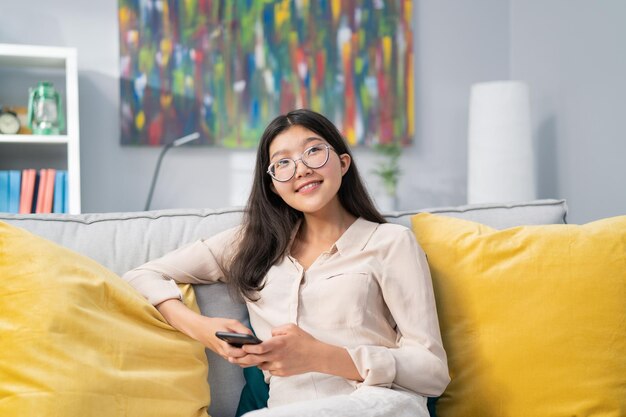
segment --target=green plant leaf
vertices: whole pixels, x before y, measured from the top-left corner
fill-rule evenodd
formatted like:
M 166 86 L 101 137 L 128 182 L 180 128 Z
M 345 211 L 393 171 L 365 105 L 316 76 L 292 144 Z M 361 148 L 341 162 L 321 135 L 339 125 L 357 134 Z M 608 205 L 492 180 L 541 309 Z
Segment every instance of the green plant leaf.
M 383 158 L 372 172 L 380 178 L 387 193 L 395 196 L 400 176 L 403 173 L 399 167 L 399 161 L 402 151 L 402 146 L 397 143 L 391 143 L 387 144 L 376 144 L 372 149 Z

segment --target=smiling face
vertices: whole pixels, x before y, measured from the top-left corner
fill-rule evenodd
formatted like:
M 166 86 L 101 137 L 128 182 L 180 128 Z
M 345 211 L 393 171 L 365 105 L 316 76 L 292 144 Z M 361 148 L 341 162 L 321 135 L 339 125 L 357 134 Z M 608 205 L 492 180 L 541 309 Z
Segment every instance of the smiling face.
M 341 205 L 338 198 L 337 193 L 341 185 L 342 178 L 350 166 L 350 156 L 346 154 L 338 155 L 331 147 L 328 160 L 324 166 L 314 169 L 308 167 L 301 161 L 297 161 L 295 175 L 289 180 L 283 183 L 272 179 L 272 189 L 291 207 L 306 214 L 313 214 L 322 212 L 326 210 L 341 210 Z M 329 143 L 319 135 L 299 125 L 294 125 L 276 136 L 272 141 L 269 148 L 270 163 L 275 163 L 283 158 L 298 160 L 302 155 L 304 151 L 313 146 Z

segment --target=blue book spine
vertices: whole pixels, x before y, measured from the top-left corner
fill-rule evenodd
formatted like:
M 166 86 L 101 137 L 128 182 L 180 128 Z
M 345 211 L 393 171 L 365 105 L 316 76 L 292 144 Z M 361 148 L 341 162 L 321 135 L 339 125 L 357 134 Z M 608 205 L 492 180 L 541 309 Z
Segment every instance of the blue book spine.
M 68 213 L 69 211 L 69 190 L 68 177 L 68 173 L 69 172 L 65 171 L 63 173 L 64 193 L 63 213 Z
M 17 170 L 9 171 L 9 202 L 8 213 L 17 213 L 19 212 L 21 189 L 21 171 Z
M 8 212 L 9 204 L 9 171 L 0 171 L 0 212 Z
M 65 171 L 57 170 L 56 173 L 54 185 L 53 210 L 51 211 L 54 213 L 64 213 L 65 191 L 65 184 L 64 177 Z

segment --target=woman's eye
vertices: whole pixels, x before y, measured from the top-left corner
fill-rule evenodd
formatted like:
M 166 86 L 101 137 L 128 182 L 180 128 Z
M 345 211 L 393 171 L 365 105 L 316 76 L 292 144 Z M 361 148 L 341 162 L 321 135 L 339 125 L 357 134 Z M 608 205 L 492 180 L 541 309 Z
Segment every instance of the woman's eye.
M 323 147 L 321 145 L 310 147 L 308 153 L 310 154 L 314 154 L 323 150 Z
M 280 160 L 275 163 L 275 167 L 278 168 L 283 168 L 289 165 L 290 161 L 291 160 L 285 159 L 281 159 L 283 160 Z

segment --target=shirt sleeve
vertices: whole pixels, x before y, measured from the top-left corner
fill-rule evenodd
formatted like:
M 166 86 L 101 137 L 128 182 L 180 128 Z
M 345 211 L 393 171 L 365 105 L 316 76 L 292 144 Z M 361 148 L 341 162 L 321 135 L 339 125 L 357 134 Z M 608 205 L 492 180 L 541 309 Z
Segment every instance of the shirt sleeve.
M 394 385 L 425 396 L 440 396 L 450 381 L 446 356 L 441 339 L 431 277 L 425 254 L 409 229 L 404 229 L 399 236 L 395 237 L 382 261 L 383 271 L 380 282 L 384 299 L 397 326 L 397 347 L 391 348 L 380 346 L 358 346 L 347 350 L 364 380 L 363 384 L 390 387 Z
M 234 253 L 238 242 L 240 226 L 227 230 L 207 239 L 201 239 L 168 253 L 157 259 L 148 262 L 126 273 L 122 277 L 147 299 L 153 306 L 169 299 L 182 299 L 182 295 L 176 284 L 180 283 L 203 284 L 226 281 L 226 268 Z

